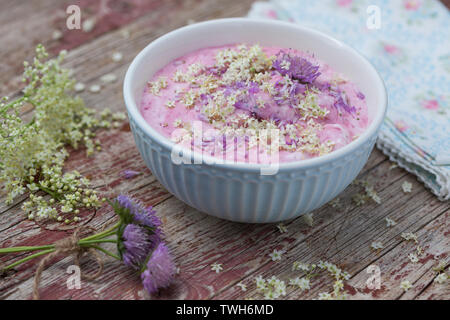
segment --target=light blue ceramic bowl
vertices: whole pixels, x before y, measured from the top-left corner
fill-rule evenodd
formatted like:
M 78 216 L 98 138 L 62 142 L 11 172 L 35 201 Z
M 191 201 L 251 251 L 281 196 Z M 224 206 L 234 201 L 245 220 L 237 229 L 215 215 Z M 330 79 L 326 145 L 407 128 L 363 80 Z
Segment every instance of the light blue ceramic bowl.
M 376 140 L 378 131 L 386 112 L 387 96 L 383 82 L 378 73 L 368 61 L 350 47 L 326 35 L 311 29 L 288 23 L 244 18 L 234 18 L 208 21 L 180 28 L 161 37 L 151 43 L 137 55 L 128 69 L 124 83 L 124 97 L 132 130 L 136 144 L 146 164 L 162 185 L 179 199 L 202 212 L 221 218 L 234 221 L 256 223 L 274 222 L 294 218 L 317 208 L 334 198 L 352 182 L 366 163 Z M 202 164 L 175 164 L 171 159 L 174 143 L 160 134 L 146 123 L 139 111 L 140 100 L 144 87 L 153 74 L 172 60 L 196 49 L 235 43 L 252 43 L 293 48 L 311 52 L 355 83 L 365 95 L 369 110 L 370 126 L 360 137 L 344 147 L 324 156 L 296 162 L 280 163 L 277 175 L 261 175 L 261 165 L 255 164 L 228 162 L 217 164 L 212 159 L 196 153 L 192 154 L 193 160 Z

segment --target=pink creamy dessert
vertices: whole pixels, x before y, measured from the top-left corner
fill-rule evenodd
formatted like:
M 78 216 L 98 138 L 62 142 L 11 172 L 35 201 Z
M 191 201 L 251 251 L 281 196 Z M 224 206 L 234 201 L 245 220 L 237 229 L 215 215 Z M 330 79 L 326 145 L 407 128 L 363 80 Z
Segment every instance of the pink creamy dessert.
M 275 161 L 288 162 L 311 158 L 329 153 L 346 145 L 359 136 L 369 126 L 368 113 L 364 95 L 356 86 L 311 54 L 292 49 L 241 45 L 228 45 L 219 47 L 208 47 L 188 54 L 171 62 L 155 74 L 144 91 L 141 106 L 141 113 L 150 126 L 163 135 L 186 147 L 210 156 L 239 162 L 262 163 Z

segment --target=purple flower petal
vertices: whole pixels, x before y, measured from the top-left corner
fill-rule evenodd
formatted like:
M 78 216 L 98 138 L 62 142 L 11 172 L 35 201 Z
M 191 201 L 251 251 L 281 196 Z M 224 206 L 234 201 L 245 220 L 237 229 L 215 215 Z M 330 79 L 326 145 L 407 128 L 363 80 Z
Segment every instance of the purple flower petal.
M 357 96 L 360 100 L 364 100 L 365 99 L 365 95 L 361 92 L 359 92 L 358 91 Z
M 279 72 L 282 76 L 288 75 L 291 79 L 296 79 L 303 83 L 313 83 L 320 74 L 319 69 L 319 65 L 315 66 L 310 62 L 306 59 L 298 56 L 293 56 L 287 53 L 280 51 L 277 55 L 276 59 L 273 63 L 273 68 Z
M 121 172 L 122 176 L 126 179 L 130 179 L 142 173 L 137 171 L 131 170 L 125 170 Z
M 159 289 L 168 287 L 173 279 L 175 272 L 175 266 L 169 252 L 167 247 L 163 243 L 159 243 L 157 247 L 153 252 L 150 258 L 147 263 L 147 267 L 145 271 L 141 273 L 141 278 L 144 287 L 148 292 L 150 294 L 156 293 Z
M 161 225 L 161 221 L 156 215 L 156 211 L 150 206 L 146 208 L 141 204 L 137 201 L 125 195 L 119 195 L 116 199 L 120 206 L 129 210 L 130 213 L 133 217 L 136 223 L 152 228 L 155 228 L 156 233 L 160 232 L 158 227 Z
M 331 95 L 336 98 L 335 100 L 334 107 L 339 111 L 337 112 L 342 112 L 342 110 L 344 110 L 349 113 L 351 114 L 356 112 L 356 108 L 353 106 L 348 105 L 347 100 L 343 92 L 337 92 L 333 91 L 332 90 Z
M 122 236 L 123 240 L 124 251 L 122 253 L 122 258 L 125 264 L 136 269 L 140 269 L 142 265 L 145 261 L 151 252 L 158 244 L 161 241 L 159 236 L 155 234 L 151 234 L 148 230 L 142 227 L 135 224 L 128 224 L 125 228 Z

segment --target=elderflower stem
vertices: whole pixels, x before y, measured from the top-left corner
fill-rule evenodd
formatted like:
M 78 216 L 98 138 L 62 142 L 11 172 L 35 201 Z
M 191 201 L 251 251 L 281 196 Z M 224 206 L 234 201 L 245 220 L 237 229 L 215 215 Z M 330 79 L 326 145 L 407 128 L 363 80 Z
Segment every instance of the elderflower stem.
M 34 254 L 27 257 L 19 260 L 3 268 L 2 271 L 5 271 L 13 268 L 16 266 L 26 262 L 35 258 L 52 252 L 56 250 L 54 249 L 48 249 Z
M 22 102 L 27 98 L 24 96 L 20 98 L 18 98 L 18 99 L 11 102 L 6 105 L 0 110 L 0 114 L 7 112 L 12 106 L 18 103 Z

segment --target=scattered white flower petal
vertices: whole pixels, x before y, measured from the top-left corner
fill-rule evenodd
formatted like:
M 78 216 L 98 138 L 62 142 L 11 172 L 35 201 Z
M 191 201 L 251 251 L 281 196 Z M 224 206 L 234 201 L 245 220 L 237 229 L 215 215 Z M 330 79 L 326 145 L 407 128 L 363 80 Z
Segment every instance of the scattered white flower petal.
M 286 294 L 286 285 L 284 281 L 280 280 L 274 276 L 273 276 L 269 279 L 266 280 L 259 276 L 255 278 L 257 289 L 257 291 L 263 293 L 265 299 L 269 299 L 270 300 L 279 298 L 281 296 L 285 296 Z
M 311 289 L 310 288 L 310 280 L 306 278 L 301 278 L 297 277 L 293 279 L 290 279 L 289 284 L 289 285 L 298 287 L 299 288 L 303 291 Z
M 381 204 L 381 199 L 378 195 L 373 187 L 368 185 L 365 187 L 366 195 L 369 197 L 375 202 L 378 204 Z
M 396 164 L 392 164 L 389 168 L 389 170 L 392 170 L 398 167 L 398 165 Z
M 112 60 L 115 62 L 120 62 L 123 58 L 123 54 L 120 52 L 114 52 L 112 55 Z
M 117 76 L 115 74 L 111 73 L 103 75 L 100 79 L 103 83 L 111 83 L 116 81 L 117 80 Z
M 223 268 L 222 264 L 217 263 L 213 263 L 211 266 L 211 270 L 216 272 L 217 273 L 218 273 L 223 270 Z
M 406 181 L 402 183 L 402 189 L 404 193 L 411 193 L 412 189 L 412 184 L 410 182 Z
M 352 198 L 353 202 L 357 205 L 355 206 L 360 206 L 366 203 L 367 197 L 365 194 L 357 193 L 352 196 Z
M 382 243 L 380 242 L 372 242 L 371 247 L 372 249 L 376 250 L 383 249 L 384 247 Z
M 101 88 L 101 86 L 99 85 L 92 85 L 91 87 L 90 85 L 89 91 L 93 93 L 97 93 L 100 92 Z
M 341 206 L 341 201 L 339 197 L 337 197 L 328 203 L 334 208 L 340 208 Z
M 79 82 L 74 85 L 74 89 L 77 93 L 78 92 L 84 91 L 85 87 L 86 86 L 82 83 Z
M 52 34 L 52 39 L 55 40 L 60 40 L 62 38 L 63 34 L 60 30 L 54 30 Z
M 306 214 L 305 215 L 304 213 L 303 218 L 306 224 L 307 223 L 311 228 L 313 225 L 313 215 L 310 213 Z
M 397 223 L 392 219 L 387 217 L 388 218 L 385 218 L 387 228 L 388 227 L 395 226 Z
M 416 244 L 418 241 L 417 236 L 411 232 L 405 232 L 401 234 L 401 237 L 407 241 L 414 241 Z
M 89 18 L 85 20 L 84 21 L 82 25 L 82 30 L 87 33 L 92 31 L 94 28 L 96 24 L 96 20 L 93 18 Z
M 414 253 L 410 253 L 408 256 L 409 260 L 413 263 L 417 263 L 419 261 L 418 256 Z
M 128 39 L 130 37 L 130 33 L 129 30 L 125 29 L 122 29 L 120 33 L 121 34 L 123 38 Z
M 240 282 L 239 283 L 235 285 L 240 288 L 241 288 L 242 291 L 247 291 L 247 286 L 244 284 Z
M 281 260 L 281 257 L 284 252 L 285 251 L 281 250 L 274 249 L 272 253 L 268 255 L 271 257 L 272 261 L 276 261 Z
M 297 277 L 293 279 L 289 279 L 289 285 L 294 286 L 298 286 L 300 282 L 300 279 L 301 278 Z
M 401 282 L 400 287 L 402 289 L 406 292 L 407 291 L 412 287 L 412 285 L 409 280 L 405 280 Z
M 266 287 L 266 283 L 265 279 L 262 278 L 262 276 L 257 276 L 255 279 L 257 290 L 259 290 L 260 291 L 265 289 Z
M 321 292 L 323 293 L 319 293 L 318 299 L 321 300 L 332 300 L 332 298 L 331 294 L 330 294 L 326 292 Z
M 283 224 L 281 223 L 277 225 L 277 227 L 281 234 L 282 233 L 286 233 L 287 231 L 287 227 Z
M 442 284 L 446 282 L 448 278 L 447 274 L 445 273 L 441 273 L 434 279 L 434 283 L 435 282 L 439 284 Z
M 424 250 L 421 246 L 417 246 L 416 249 L 417 256 L 421 256 L 424 252 Z
M 292 270 L 295 271 L 301 271 L 308 272 L 310 268 L 309 265 L 298 261 L 296 261 L 293 263 Z

